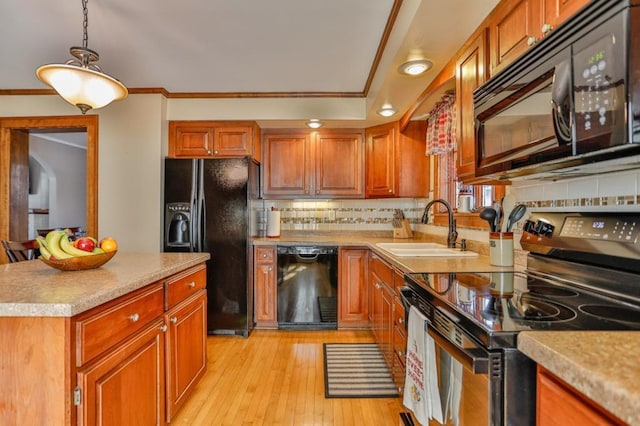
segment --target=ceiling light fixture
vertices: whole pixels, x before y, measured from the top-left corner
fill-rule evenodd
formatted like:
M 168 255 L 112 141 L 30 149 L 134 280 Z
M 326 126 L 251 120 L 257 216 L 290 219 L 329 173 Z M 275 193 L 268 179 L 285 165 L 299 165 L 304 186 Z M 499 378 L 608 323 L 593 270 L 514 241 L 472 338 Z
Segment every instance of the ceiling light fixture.
M 424 59 L 413 59 L 415 60 L 410 60 L 402 64 L 398 69 L 399 72 L 403 74 L 414 76 L 420 75 L 430 69 L 434 65 L 431 61 Z
M 377 114 L 384 117 L 390 117 L 394 115 L 397 111 L 398 110 L 394 109 L 391 105 L 383 105 L 378 111 L 377 109 Z
M 308 128 L 316 129 L 321 127 L 325 124 L 323 122 L 318 119 L 310 119 L 306 124 Z
M 127 88 L 118 80 L 102 72 L 99 66 L 94 63 L 100 58 L 98 53 L 88 48 L 88 35 L 87 31 L 88 23 L 88 17 L 87 0 L 82 0 L 84 18 L 83 23 L 83 47 L 70 47 L 70 53 L 77 59 L 70 59 L 64 64 L 52 64 L 40 66 L 36 71 L 36 75 L 40 80 L 54 89 L 64 100 L 80 109 L 84 115 L 88 110 L 101 108 L 109 104 L 113 101 L 126 98 L 128 94 Z

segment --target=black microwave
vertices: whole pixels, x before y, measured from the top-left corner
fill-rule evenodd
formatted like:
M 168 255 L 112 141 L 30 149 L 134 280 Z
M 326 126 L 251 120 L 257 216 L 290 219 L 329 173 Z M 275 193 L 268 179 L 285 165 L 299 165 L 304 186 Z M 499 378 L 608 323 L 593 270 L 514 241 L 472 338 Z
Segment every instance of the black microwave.
M 583 165 L 608 161 L 616 169 L 640 167 L 640 128 L 640 11 L 640 0 L 600 0 L 591 2 L 556 30 L 491 79 L 474 91 L 474 111 L 476 131 L 476 175 L 505 179 L 548 172 L 556 176 L 585 175 Z

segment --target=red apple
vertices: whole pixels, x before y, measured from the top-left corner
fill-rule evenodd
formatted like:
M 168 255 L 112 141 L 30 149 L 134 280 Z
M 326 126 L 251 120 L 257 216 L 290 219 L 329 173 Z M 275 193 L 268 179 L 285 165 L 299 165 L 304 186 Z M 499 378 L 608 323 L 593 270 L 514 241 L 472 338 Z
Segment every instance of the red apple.
M 95 244 L 93 240 L 87 237 L 82 237 L 76 240 L 76 246 L 78 249 L 86 251 L 91 252 L 95 249 Z

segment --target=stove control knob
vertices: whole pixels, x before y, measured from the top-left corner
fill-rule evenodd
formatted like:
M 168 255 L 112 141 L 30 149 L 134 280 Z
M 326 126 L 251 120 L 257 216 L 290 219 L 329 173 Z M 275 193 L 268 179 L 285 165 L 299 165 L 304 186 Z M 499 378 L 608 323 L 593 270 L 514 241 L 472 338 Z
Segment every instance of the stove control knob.
M 551 237 L 555 228 L 554 226 L 546 222 L 539 220 L 535 223 L 535 233 L 542 236 L 547 237 Z

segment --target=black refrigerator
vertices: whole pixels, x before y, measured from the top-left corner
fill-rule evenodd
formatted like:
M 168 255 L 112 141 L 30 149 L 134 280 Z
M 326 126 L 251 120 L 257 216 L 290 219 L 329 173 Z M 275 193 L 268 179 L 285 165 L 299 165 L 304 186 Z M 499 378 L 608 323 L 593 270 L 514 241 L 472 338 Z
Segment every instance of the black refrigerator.
M 212 258 L 207 262 L 208 334 L 242 335 L 246 338 L 253 327 L 252 259 L 250 238 L 255 235 L 256 228 L 252 223 L 251 210 L 259 196 L 259 166 L 249 157 L 222 159 L 165 159 L 164 199 L 165 203 L 164 234 L 164 252 L 209 252 Z

